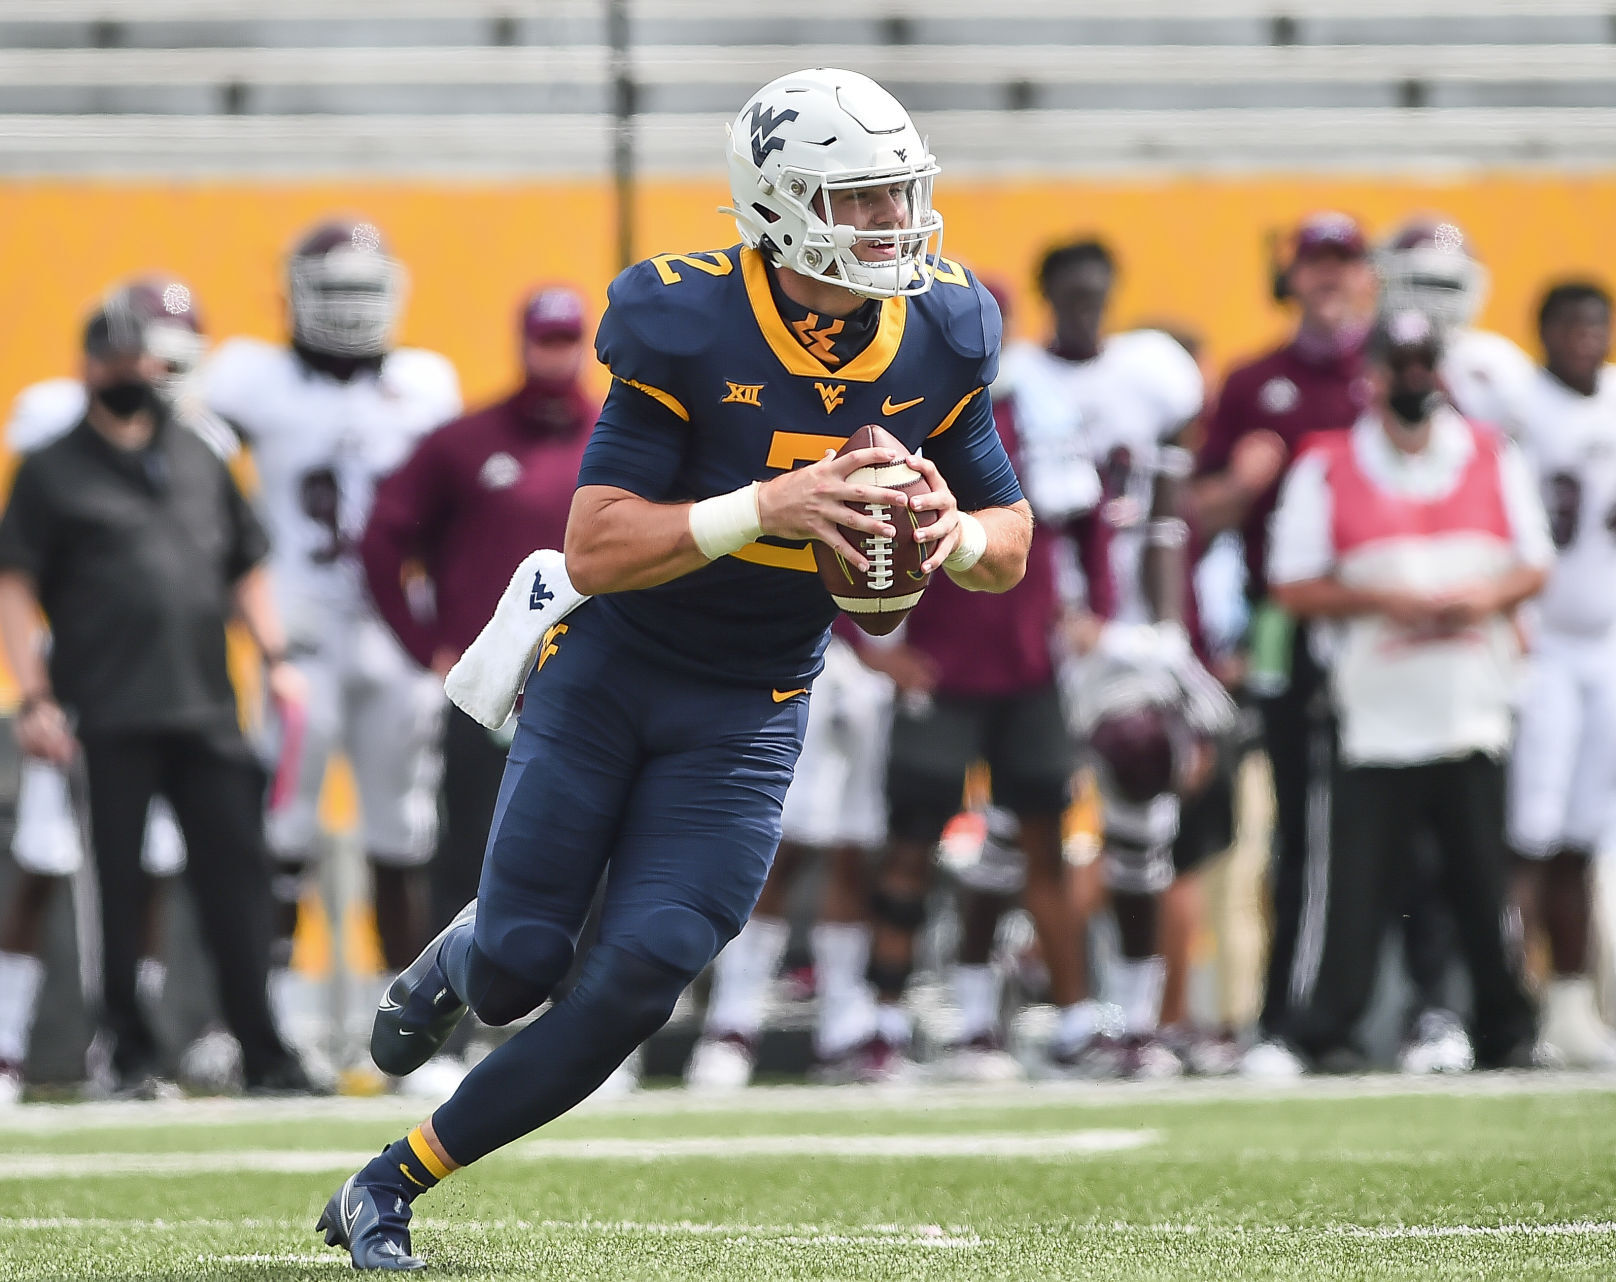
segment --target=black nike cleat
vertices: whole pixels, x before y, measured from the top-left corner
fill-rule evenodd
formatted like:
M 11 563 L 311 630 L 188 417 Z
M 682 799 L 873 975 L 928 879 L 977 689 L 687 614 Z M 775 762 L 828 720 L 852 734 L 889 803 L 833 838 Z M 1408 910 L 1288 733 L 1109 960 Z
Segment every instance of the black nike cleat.
M 328 1202 L 316 1225 L 316 1231 L 324 1231 L 326 1245 L 348 1249 L 355 1270 L 418 1271 L 428 1267 L 426 1261 L 412 1254 L 409 1229 L 410 1207 L 404 1199 L 387 1190 L 358 1185 L 357 1175 L 349 1177 Z
M 467 1010 L 466 1005 L 453 990 L 437 960 L 442 945 L 453 933 L 474 930 L 477 900 L 473 899 L 390 985 L 379 1004 L 373 1025 L 370 1047 L 371 1059 L 381 1071 L 394 1076 L 405 1076 L 427 1062 L 442 1048 Z

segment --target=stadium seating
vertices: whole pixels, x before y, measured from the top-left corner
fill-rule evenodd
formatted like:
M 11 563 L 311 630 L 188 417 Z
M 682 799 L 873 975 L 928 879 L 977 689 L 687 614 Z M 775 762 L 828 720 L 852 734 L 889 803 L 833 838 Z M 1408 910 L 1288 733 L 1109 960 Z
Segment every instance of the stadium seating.
M 956 166 L 996 172 L 1357 164 L 1365 157 L 1406 156 L 1409 164 L 1584 162 L 1616 155 L 1616 24 L 1603 0 L 1004 0 L 989 7 L 963 0 L 817 0 L 811 11 L 758 6 L 739 16 L 730 0 L 622 0 L 628 55 L 614 54 L 608 0 L 282 0 L 271 13 L 249 0 L 11 0 L 0 13 L 0 174 L 116 172 L 601 174 L 609 162 L 614 104 L 632 103 L 638 156 L 653 170 L 688 174 L 713 170 L 712 129 L 758 83 L 809 60 L 863 69 L 898 91 Z

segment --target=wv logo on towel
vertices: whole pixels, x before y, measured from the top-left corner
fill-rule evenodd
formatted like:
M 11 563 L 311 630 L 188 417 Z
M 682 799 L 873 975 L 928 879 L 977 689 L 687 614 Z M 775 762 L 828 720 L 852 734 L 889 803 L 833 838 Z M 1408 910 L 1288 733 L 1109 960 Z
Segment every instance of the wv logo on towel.
M 545 603 L 554 599 L 554 594 L 543 582 L 542 571 L 535 573 L 533 587 L 530 595 L 529 610 L 537 610 L 542 609 Z

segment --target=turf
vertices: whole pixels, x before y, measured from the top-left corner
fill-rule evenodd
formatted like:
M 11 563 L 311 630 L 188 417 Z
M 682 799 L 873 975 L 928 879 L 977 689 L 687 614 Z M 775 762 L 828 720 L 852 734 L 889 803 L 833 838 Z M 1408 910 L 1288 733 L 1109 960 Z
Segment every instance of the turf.
M 1562 1079 L 1477 1077 L 1462 1087 L 1417 1090 L 1329 1083 L 1268 1095 L 1237 1089 L 1048 1088 L 985 1092 L 754 1091 L 738 1108 L 695 1105 L 669 1091 L 582 1112 L 449 1181 L 417 1203 L 416 1246 L 439 1276 L 467 1279 L 1037 1279 L 1606 1279 L 1616 1276 L 1616 1084 Z M 413 1111 L 395 1100 L 304 1105 L 67 1106 L 0 1115 L 0 1279 L 295 1279 L 346 1276 L 346 1255 L 325 1249 L 311 1229 L 323 1201 L 361 1156 L 402 1132 Z

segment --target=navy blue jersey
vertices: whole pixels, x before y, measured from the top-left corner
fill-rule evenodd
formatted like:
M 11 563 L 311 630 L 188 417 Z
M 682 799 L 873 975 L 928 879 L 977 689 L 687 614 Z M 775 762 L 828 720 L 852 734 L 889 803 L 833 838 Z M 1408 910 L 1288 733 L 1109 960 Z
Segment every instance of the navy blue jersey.
M 934 288 L 918 297 L 883 300 L 877 333 L 864 350 L 841 366 L 829 367 L 783 322 L 770 295 L 768 270 L 759 252 L 734 246 L 724 251 L 658 256 L 627 269 L 612 283 L 596 341 L 597 355 L 613 374 L 612 388 L 583 458 L 578 484 L 621 487 L 651 501 L 678 502 L 713 497 L 821 458 L 864 424 L 878 424 L 933 460 L 965 511 L 1007 505 L 1022 498 L 1017 479 L 995 430 L 987 388 L 996 374 L 1001 328 L 998 306 L 971 274 L 947 259 L 938 260 Z M 687 575 L 657 587 L 601 597 L 592 608 L 631 643 L 681 667 L 727 680 L 786 689 L 806 684 L 818 670 L 827 630 L 836 613 L 806 543 L 766 537 Z

